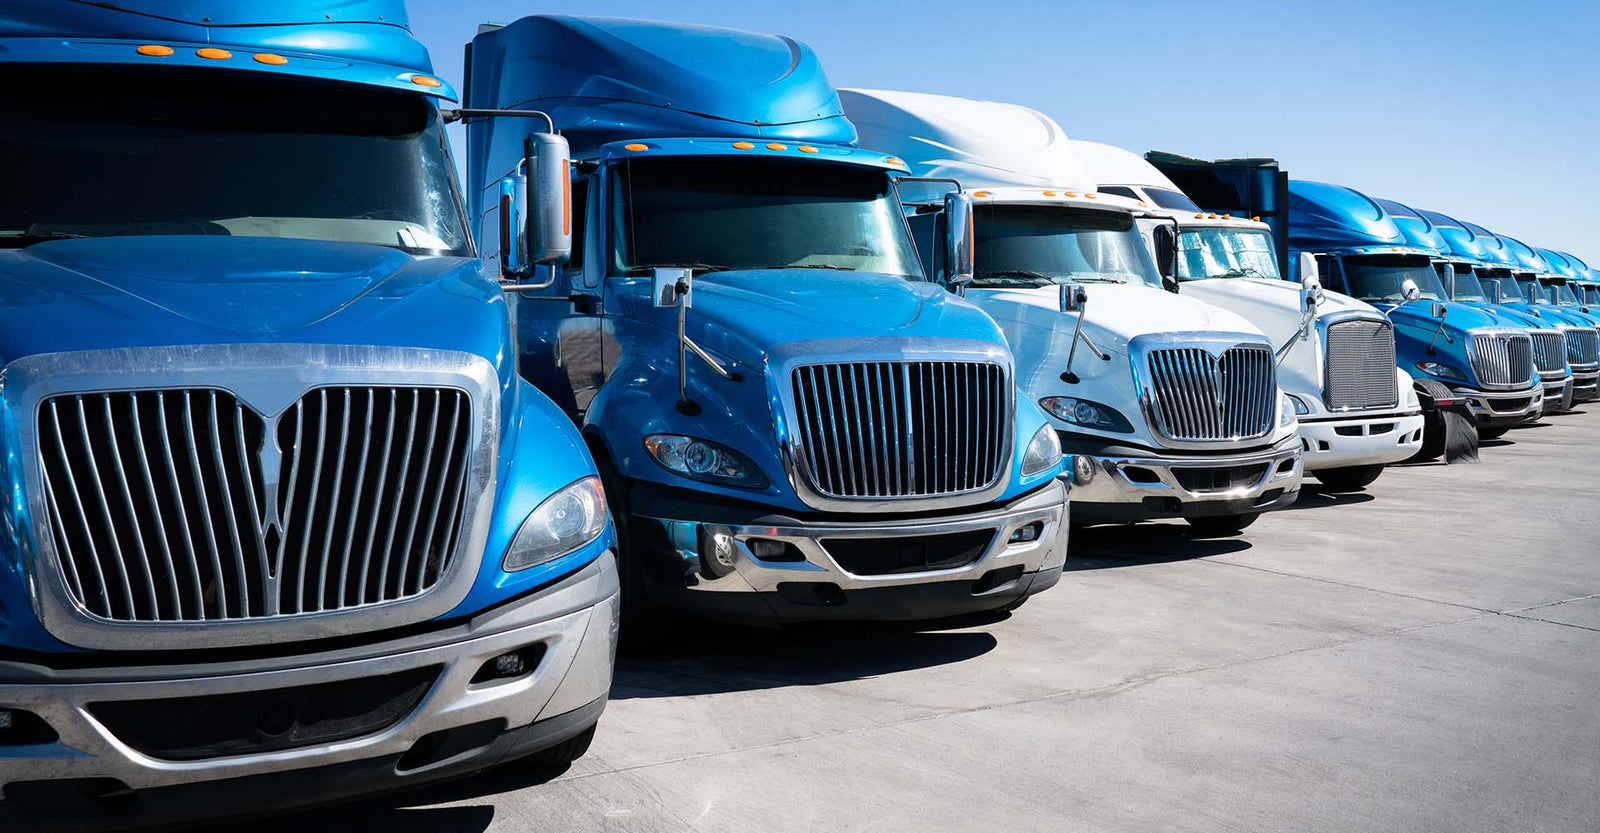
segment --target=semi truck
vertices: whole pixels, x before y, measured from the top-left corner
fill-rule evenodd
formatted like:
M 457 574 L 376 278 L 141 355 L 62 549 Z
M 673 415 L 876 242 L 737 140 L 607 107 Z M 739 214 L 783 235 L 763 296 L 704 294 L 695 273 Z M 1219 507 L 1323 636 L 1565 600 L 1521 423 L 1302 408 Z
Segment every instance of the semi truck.
M 1441 275 L 1453 300 L 1521 316 L 1536 327 L 1552 328 L 1560 332 L 1565 342 L 1566 359 L 1572 378 L 1571 403 L 1580 403 L 1600 399 L 1600 329 L 1566 319 L 1558 314 L 1545 315 L 1545 311 L 1524 297 L 1509 268 L 1487 253 L 1485 236 L 1474 231 L 1472 225 L 1438 212 L 1419 209 L 1415 212 L 1433 226 L 1444 245 L 1443 258 L 1449 269 L 1441 268 Z
M 1331 491 L 1358 490 L 1374 482 L 1386 464 L 1410 459 L 1421 450 L 1425 421 L 1410 377 L 1396 366 L 1392 323 L 1373 306 L 1335 292 L 1311 291 L 1283 279 L 1270 226 L 1259 219 L 1202 211 L 1168 177 L 1137 153 L 1110 145 L 1074 139 L 1073 146 L 1096 174 L 1100 193 L 1126 197 L 1142 203 L 1150 216 L 1138 222 L 1162 275 L 1177 279 L 1176 288 L 1184 295 L 1235 312 L 1260 328 L 1273 342 L 1278 365 L 1278 382 L 1291 399 L 1297 416 L 1304 469 Z
M 1363 193 L 1341 186 L 1298 179 L 1288 182 L 1288 234 L 1291 269 L 1297 265 L 1300 252 L 1314 255 L 1325 285 L 1382 309 L 1394 324 L 1398 362 L 1414 379 L 1439 383 L 1470 404 L 1482 437 L 1497 437 L 1510 427 L 1538 419 L 1543 407 L 1543 389 L 1535 372 L 1532 338 L 1524 328 L 1509 326 L 1485 311 L 1451 302 L 1428 253 L 1410 244 L 1382 206 Z
M 1535 252 L 1549 265 L 1551 272 L 1540 281 L 1546 286 L 1546 294 L 1552 304 L 1560 308 L 1560 312 L 1570 317 L 1578 317 L 1592 324 L 1600 324 L 1600 313 L 1582 297 L 1580 282 L 1588 279 L 1589 270 L 1586 263 L 1572 254 L 1536 247 Z
M 912 620 L 1012 608 L 1060 579 L 1068 524 L 1060 447 L 1037 404 L 1016 396 L 1017 368 L 1000 330 L 980 309 L 925 279 L 894 186 L 904 162 L 862 146 L 813 50 L 789 38 L 692 25 L 533 15 L 503 26 L 485 25 L 469 46 L 467 92 L 469 212 L 505 271 L 528 288 L 513 298 L 521 372 L 568 410 L 597 459 L 619 529 L 626 632 L 661 612 L 771 624 L 824 619 Z M 573 230 L 568 252 L 532 249 L 509 232 L 529 218 Z M 547 117 L 560 132 L 569 157 L 527 139 Z
M 1472 300 L 1470 266 L 1453 254 L 1440 229 L 1418 211 L 1396 201 L 1377 198 L 1376 202 L 1386 211 L 1409 244 L 1428 253 L 1450 300 L 1466 304 L 1483 311 L 1509 325 L 1527 329 L 1533 344 L 1534 364 L 1544 391 L 1544 415 L 1571 410 L 1574 394 L 1574 373 L 1567 360 L 1568 349 L 1565 334 L 1553 322 L 1493 304 L 1486 299 Z M 1463 276 L 1458 279 L 1456 270 L 1463 267 Z
M 1201 535 L 1235 535 L 1265 512 L 1292 505 L 1300 492 L 1302 456 L 1293 407 L 1279 388 L 1272 344 L 1257 326 L 1227 310 L 1167 290 L 1140 236 L 1137 221 L 1144 211 L 1135 200 L 1098 194 L 1096 183 L 1060 126 L 1039 112 L 1016 105 L 925 94 L 868 90 L 842 90 L 846 110 L 864 142 L 906 160 L 912 175 L 970 194 L 975 203 L 972 280 L 945 285 L 970 299 L 1000 324 L 1017 357 L 1018 377 L 1027 398 L 1042 404 L 1072 459 L 1073 520 L 1085 524 L 1181 517 Z M 935 195 L 912 208 L 909 217 L 921 248 L 936 265 L 940 230 L 961 225 Z
M 0 830 L 65 830 L 162 824 L 296 807 L 460 775 L 507 761 L 556 765 L 583 754 L 607 700 L 619 606 L 613 535 L 592 456 L 560 408 L 515 375 L 507 298 L 476 255 L 443 129 L 453 90 L 434 74 L 398 0 L 259 6 L 175 0 L 106 4 L 15 0 L 0 21 L 7 118 L 0 129 L 9 198 L 0 207 L 0 467 L 6 482 L 0 574 Z

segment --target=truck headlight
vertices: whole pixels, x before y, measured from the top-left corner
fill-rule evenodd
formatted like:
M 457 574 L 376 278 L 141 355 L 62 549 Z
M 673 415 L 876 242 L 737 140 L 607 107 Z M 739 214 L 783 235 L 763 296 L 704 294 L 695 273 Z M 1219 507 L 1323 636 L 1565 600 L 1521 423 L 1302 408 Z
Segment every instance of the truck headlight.
M 1440 378 L 1464 383 L 1468 381 L 1466 374 L 1460 370 L 1449 365 L 1437 362 L 1420 362 L 1416 364 L 1417 369 L 1426 374 Z
M 604 529 L 607 521 L 607 507 L 601 481 L 595 477 L 587 477 L 562 489 L 541 503 L 528 517 L 518 531 L 503 560 L 503 569 L 508 572 L 521 570 L 551 561 L 570 553 L 595 540 Z
M 1131 423 L 1117 411 L 1103 404 L 1071 397 L 1047 397 L 1038 401 L 1041 407 L 1056 418 L 1085 427 L 1121 433 L 1132 433 L 1133 429 Z
M 670 471 L 691 479 L 723 485 L 753 489 L 765 488 L 768 484 L 761 472 L 747 457 L 729 448 L 706 440 L 676 435 L 653 435 L 645 438 L 644 445 L 656 462 Z
M 1026 448 L 1022 464 L 1022 475 L 1029 476 L 1051 469 L 1060 462 L 1062 455 L 1059 439 L 1054 428 L 1047 424 L 1038 430 Z
M 1287 394 L 1284 393 L 1280 395 L 1280 416 L 1278 422 L 1280 428 L 1287 427 L 1295 422 L 1298 411 L 1295 400 Z

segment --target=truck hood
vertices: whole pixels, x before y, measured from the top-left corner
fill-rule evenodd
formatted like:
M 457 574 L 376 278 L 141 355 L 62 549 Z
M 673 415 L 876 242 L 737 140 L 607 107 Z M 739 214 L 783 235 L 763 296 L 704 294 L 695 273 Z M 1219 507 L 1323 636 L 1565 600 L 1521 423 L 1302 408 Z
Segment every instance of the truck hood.
M 1457 302 L 1446 302 L 1445 331 L 1453 335 L 1460 335 L 1473 329 L 1518 326 L 1487 311 Z M 1439 320 L 1432 315 L 1433 301 L 1419 300 L 1403 304 L 1379 306 L 1395 324 L 1397 330 L 1405 328 L 1415 332 L 1431 332 L 1438 327 Z
M 317 343 L 413 346 L 469 351 L 498 364 L 503 360 L 506 320 L 503 297 L 475 259 L 414 256 L 382 246 L 268 238 L 177 236 L 149 236 L 52 241 L 0 252 L 0 363 L 31 354 L 103 348 L 214 343 Z
M 1089 299 L 1082 331 L 1103 350 L 1126 354 L 1128 341 L 1138 336 L 1151 333 L 1197 331 L 1261 334 L 1261 329 L 1234 312 L 1205 302 L 1201 299 L 1141 286 L 1091 283 L 1084 286 Z M 1059 288 L 1050 286 L 1018 289 L 972 289 L 968 296 L 998 321 L 1014 321 L 1032 328 L 1058 329 L 1064 327 L 1069 341 L 1076 315 L 1061 313 Z
M 1186 295 L 1229 310 L 1240 315 L 1261 329 L 1273 342 L 1275 346 L 1280 346 L 1297 332 L 1302 317 L 1300 284 L 1285 280 L 1245 278 L 1215 278 L 1181 283 L 1181 292 Z M 1320 317 L 1333 312 L 1350 311 L 1378 312 L 1373 306 L 1344 295 L 1324 290 L 1324 301 L 1317 306 L 1316 315 Z
M 827 339 L 876 337 L 905 338 L 946 337 L 1000 343 L 1004 340 L 996 325 L 970 304 L 936 284 L 870 273 L 809 269 L 776 269 L 706 273 L 695 277 L 686 330 L 702 347 L 758 369 L 769 347 L 779 344 Z M 676 328 L 676 313 L 670 309 L 652 308 L 649 279 L 620 284 L 619 291 L 627 315 L 670 329 Z

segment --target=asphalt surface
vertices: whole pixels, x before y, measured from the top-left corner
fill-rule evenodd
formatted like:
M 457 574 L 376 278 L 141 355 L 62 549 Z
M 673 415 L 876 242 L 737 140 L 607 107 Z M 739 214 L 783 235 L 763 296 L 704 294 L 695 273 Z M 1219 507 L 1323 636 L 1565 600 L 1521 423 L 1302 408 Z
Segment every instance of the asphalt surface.
M 921 632 L 859 627 L 781 633 L 699 625 L 682 635 L 681 649 L 620 663 L 612 699 L 590 754 L 558 777 L 508 770 L 382 800 L 265 823 L 259 829 L 459 833 L 490 831 L 1193 831 L 1600 831 L 1600 406 L 1486 443 L 1481 465 L 1393 467 L 1364 493 L 1337 496 L 1308 491 L 1294 509 L 1265 517 L 1238 539 L 1192 540 L 1181 523 L 1097 528 L 1077 536 L 1064 581 L 1012 615 Z

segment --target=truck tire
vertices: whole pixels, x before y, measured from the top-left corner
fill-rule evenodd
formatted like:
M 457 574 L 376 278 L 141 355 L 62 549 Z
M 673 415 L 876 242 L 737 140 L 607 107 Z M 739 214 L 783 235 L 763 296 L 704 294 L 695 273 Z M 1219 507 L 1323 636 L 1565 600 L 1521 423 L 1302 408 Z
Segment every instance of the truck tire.
M 1509 427 L 1497 427 L 1479 426 L 1478 431 L 1480 439 L 1487 440 L 1498 439 L 1508 432 Z
M 1360 491 L 1373 482 L 1380 476 L 1384 468 L 1383 464 L 1343 467 L 1310 472 L 1328 491 L 1339 492 L 1349 492 Z
M 1224 537 L 1238 534 L 1258 520 L 1261 512 L 1233 515 L 1187 517 L 1183 519 L 1202 537 Z
M 566 767 L 580 758 L 588 751 L 596 733 L 598 723 L 590 726 L 581 733 L 554 746 L 534 753 L 521 759 L 516 765 L 535 771 L 554 770 Z

